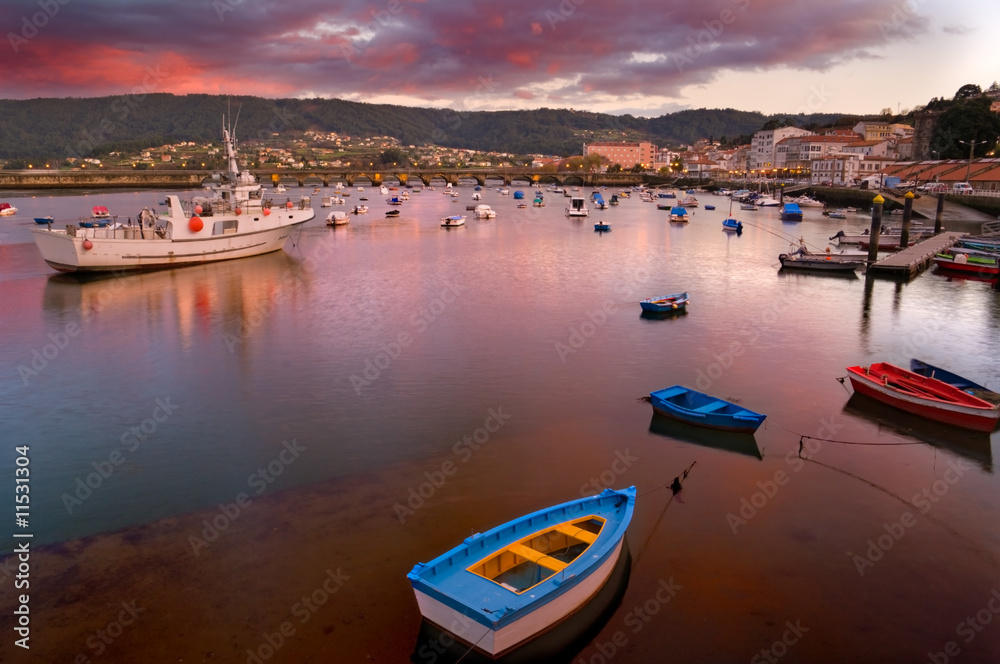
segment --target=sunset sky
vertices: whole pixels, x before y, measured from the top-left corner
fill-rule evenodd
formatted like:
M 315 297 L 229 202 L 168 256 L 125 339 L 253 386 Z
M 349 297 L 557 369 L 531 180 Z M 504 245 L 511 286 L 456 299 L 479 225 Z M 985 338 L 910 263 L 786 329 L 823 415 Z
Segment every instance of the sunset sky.
M 473 110 L 572 108 L 651 117 L 686 108 L 730 108 L 776 113 L 818 112 L 875 113 L 886 107 L 904 110 L 938 96 L 950 97 L 964 83 L 987 86 L 1000 77 L 1000 51 L 997 47 L 1000 6 L 995 0 L 633 0 L 493 0 L 63 0 L 4 0 L 0 7 L 5 42 L 0 48 L 5 98 L 86 97 L 147 92 L 234 94 L 268 97 L 330 97 L 367 102 Z

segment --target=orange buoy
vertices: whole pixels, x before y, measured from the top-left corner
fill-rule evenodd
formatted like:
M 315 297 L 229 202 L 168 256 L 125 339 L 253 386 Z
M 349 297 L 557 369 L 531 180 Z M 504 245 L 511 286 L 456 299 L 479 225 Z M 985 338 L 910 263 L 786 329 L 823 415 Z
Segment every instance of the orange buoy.
M 292 209 L 293 207 L 293 203 L 290 201 L 289 200 L 286 204 L 286 208 L 288 209 Z
M 203 209 L 201 205 L 195 205 L 194 210 L 195 215 L 199 215 L 203 213 Z
M 89 239 L 85 239 L 82 245 L 85 250 L 90 250 L 93 248 L 93 244 Z
M 241 208 L 237 207 L 234 210 L 235 215 L 238 216 L 242 213 L 242 212 Z
M 264 208 L 263 211 L 264 216 L 268 216 L 271 212 L 270 208 Z
M 192 232 L 196 233 L 201 231 L 204 227 L 204 222 L 200 217 L 196 216 L 192 216 L 189 221 L 189 228 Z

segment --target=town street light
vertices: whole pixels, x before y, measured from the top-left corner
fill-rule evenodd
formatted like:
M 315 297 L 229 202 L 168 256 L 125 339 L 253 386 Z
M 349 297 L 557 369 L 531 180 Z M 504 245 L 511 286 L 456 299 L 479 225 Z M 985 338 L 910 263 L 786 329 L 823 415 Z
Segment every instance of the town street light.
M 967 169 L 965 177 L 965 181 L 968 181 L 971 168 L 971 162 L 973 157 L 973 153 L 975 145 L 980 144 L 984 144 L 988 141 L 978 141 L 978 142 L 974 140 L 970 141 L 959 140 L 959 142 L 965 145 L 969 145 L 970 151 L 967 165 Z

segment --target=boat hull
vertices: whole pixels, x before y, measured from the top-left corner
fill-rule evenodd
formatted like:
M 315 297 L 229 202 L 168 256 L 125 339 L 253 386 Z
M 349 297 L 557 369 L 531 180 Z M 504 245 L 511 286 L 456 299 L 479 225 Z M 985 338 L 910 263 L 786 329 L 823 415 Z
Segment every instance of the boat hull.
M 96 272 L 161 269 L 255 256 L 281 250 L 293 228 L 313 219 L 314 215 L 311 210 L 299 218 L 294 218 L 288 224 L 241 234 L 220 235 L 202 239 L 188 239 L 103 237 L 93 233 L 83 233 L 73 236 L 61 231 L 33 229 L 34 240 L 46 263 L 55 270 L 62 272 Z M 84 243 L 90 241 L 92 248 L 87 250 Z M 147 236 L 153 235 L 155 231 L 145 230 Z M 118 233 L 124 234 L 124 229 L 118 229 Z M 112 231 L 103 231 L 104 236 Z
M 558 625 L 583 608 L 603 588 L 623 553 L 626 532 L 634 511 L 636 487 L 619 490 L 606 489 L 598 495 L 575 500 L 534 512 L 482 533 L 473 534 L 465 542 L 428 563 L 418 563 L 408 575 L 425 621 L 454 635 L 459 640 L 495 659 Z
M 659 415 L 695 426 L 737 433 L 754 433 L 767 416 L 743 408 L 735 404 L 678 385 L 650 393 L 650 402 L 654 411 Z
M 689 299 L 687 292 L 655 297 L 640 301 L 640 306 L 643 311 L 654 313 L 672 313 L 685 309 Z
M 843 261 L 837 260 L 832 257 L 801 258 L 792 256 L 785 254 L 780 254 L 779 259 L 783 269 L 791 269 L 830 272 L 850 273 L 865 265 L 863 261 Z
M 500 657 L 528 641 L 554 628 L 569 618 L 589 602 L 604 586 L 618 562 L 622 552 L 624 539 L 621 539 L 607 557 L 587 576 L 564 593 L 515 621 L 496 630 L 481 624 L 460 610 L 415 589 L 418 606 L 424 619 L 439 629 L 449 632 L 468 645 L 493 658 Z
M 864 367 L 848 367 L 849 376 L 855 391 L 906 412 L 942 423 L 982 432 L 992 432 L 1000 419 L 1000 409 L 980 399 L 973 397 L 946 383 L 885 364 L 873 364 L 867 372 Z M 940 396 L 934 397 L 923 397 L 900 390 L 886 383 L 883 374 L 893 380 L 904 380 L 927 388 Z M 949 400 L 961 398 L 961 402 Z
M 996 275 L 1000 274 L 1000 265 L 996 264 L 991 265 L 972 261 L 968 262 L 957 262 L 952 258 L 948 258 L 940 256 L 935 256 L 934 261 L 939 268 L 951 271 L 975 274 L 978 275 Z

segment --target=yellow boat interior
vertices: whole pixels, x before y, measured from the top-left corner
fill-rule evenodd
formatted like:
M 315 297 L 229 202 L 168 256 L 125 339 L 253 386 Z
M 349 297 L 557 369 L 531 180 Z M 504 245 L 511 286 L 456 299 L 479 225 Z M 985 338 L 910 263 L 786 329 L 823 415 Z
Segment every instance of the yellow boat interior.
M 562 570 L 580 556 L 595 542 L 606 522 L 602 517 L 590 515 L 548 527 L 509 545 L 467 568 L 471 572 L 492 581 L 513 592 L 521 594 Z

